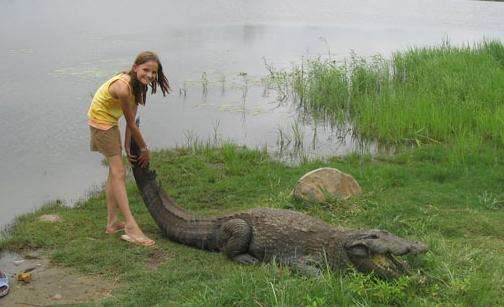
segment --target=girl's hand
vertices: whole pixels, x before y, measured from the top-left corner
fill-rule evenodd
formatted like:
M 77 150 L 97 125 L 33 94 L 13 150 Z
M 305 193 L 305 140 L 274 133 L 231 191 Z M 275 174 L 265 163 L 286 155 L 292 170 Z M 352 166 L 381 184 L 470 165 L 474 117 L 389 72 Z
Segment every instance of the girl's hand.
M 145 149 L 141 149 L 141 153 L 137 160 L 138 160 L 138 162 L 141 167 L 147 167 L 150 161 L 150 156 L 149 152 L 147 148 L 143 148 Z
M 128 159 L 130 163 L 135 163 L 137 160 L 137 156 L 132 155 L 130 151 L 130 148 L 129 147 L 125 147 L 125 151 Z

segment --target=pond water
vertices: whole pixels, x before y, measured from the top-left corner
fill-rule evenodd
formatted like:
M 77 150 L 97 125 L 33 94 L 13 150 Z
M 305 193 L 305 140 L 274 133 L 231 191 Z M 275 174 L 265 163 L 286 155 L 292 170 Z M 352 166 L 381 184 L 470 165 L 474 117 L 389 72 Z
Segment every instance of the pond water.
M 367 56 L 379 53 L 387 57 L 393 51 L 415 46 L 436 45 L 447 39 L 453 44 L 472 43 L 485 39 L 504 39 L 504 3 L 454 0 L 405 1 L 393 0 L 361 1 L 348 0 L 336 1 L 329 0 L 309 1 L 297 0 L 275 1 L 150 1 L 151 6 L 135 1 L 77 1 L 1 0 L 0 8 L 0 142 L 3 146 L 0 162 L 0 225 L 6 225 L 14 216 L 30 211 L 48 201 L 59 199 L 71 204 L 102 184 L 106 177 L 106 169 L 100 164 L 101 156 L 89 151 L 86 113 L 92 94 L 102 82 L 115 73 L 129 68 L 135 55 L 142 50 L 154 50 L 158 52 L 174 90 L 168 97 L 157 95 L 148 98 L 148 107 L 141 110 L 143 132 L 148 144 L 155 149 L 183 145 L 196 139 L 207 140 L 215 136 L 252 147 L 266 147 L 273 152 L 278 150 L 279 135 L 294 135 L 293 126 L 304 141 L 306 155 L 322 155 L 343 154 L 360 148 L 348 137 L 343 137 L 328 127 L 296 123 L 297 112 L 287 104 L 279 104 L 274 93 L 259 81 L 267 74 L 265 62 L 277 68 L 285 68 L 305 57 L 329 54 L 343 60 L 353 50 L 357 55 Z M 372 145 L 364 150 L 374 151 Z

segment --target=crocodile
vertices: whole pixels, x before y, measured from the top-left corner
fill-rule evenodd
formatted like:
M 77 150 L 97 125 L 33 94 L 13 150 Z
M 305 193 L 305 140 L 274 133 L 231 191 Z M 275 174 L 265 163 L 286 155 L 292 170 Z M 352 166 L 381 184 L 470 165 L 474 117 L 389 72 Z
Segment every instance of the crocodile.
M 424 253 L 428 248 L 426 244 L 412 241 L 396 236 L 384 230 L 375 229 L 365 230 L 355 230 L 338 228 L 312 216 L 293 210 L 266 208 L 255 208 L 245 211 L 215 217 L 199 218 L 185 210 L 162 188 L 161 183 L 156 180 L 156 173 L 148 166 L 142 167 L 132 162 L 133 175 L 144 202 L 151 216 L 169 240 L 208 251 L 221 252 L 235 262 L 243 264 L 253 264 L 273 261 L 288 266 L 302 275 L 320 276 L 327 267 L 334 271 L 354 266 L 360 272 L 372 272 L 381 277 L 388 279 L 410 274 L 409 265 L 396 256 Z M 131 155 L 137 155 L 140 151 L 133 139 L 131 145 Z

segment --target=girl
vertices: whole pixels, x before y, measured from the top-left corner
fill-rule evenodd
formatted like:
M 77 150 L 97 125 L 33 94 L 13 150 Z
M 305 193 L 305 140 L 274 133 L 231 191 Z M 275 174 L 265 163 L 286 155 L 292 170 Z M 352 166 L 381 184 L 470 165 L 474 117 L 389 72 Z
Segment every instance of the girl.
M 118 119 L 124 114 L 126 121 L 125 138 L 124 147 L 129 160 L 133 162 L 138 162 L 141 167 L 145 167 L 150 161 L 149 151 L 141 133 L 135 122 L 138 104 L 145 105 L 148 86 L 150 85 L 152 94 L 156 93 L 158 84 L 164 96 L 170 91 L 169 83 L 163 72 L 162 66 L 157 55 L 149 50 L 138 54 L 130 71 L 121 73 L 111 78 L 98 89 L 93 98 L 88 114 L 88 121 L 90 128 L 91 142 L 91 151 L 98 151 L 106 157 L 109 167 L 109 171 L 106 186 L 106 196 L 108 212 L 108 220 L 105 232 L 111 234 L 123 229 L 125 233 L 121 238 L 130 242 L 150 247 L 156 243 L 144 235 L 137 224 L 130 210 L 125 185 L 125 169 L 122 161 L 120 133 L 118 127 Z M 130 153 L 130 137 L 134 138 L 141 150 L 141 154 L 137 157 L 132 157 Z M 125 223 L 119 222 L 117 218 L 117 208 L 124 215 Z

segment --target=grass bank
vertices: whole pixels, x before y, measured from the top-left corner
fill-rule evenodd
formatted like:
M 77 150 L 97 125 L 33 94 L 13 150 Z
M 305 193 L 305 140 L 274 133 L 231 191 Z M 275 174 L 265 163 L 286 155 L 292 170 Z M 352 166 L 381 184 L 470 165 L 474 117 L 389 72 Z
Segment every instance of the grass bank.
M 102 193 L 80 203 L 74 208 L 53 204 L 19 218 L 9 231 L 8 239 L 0 242 L 0 249 L 46 248 L 52 251 L 52 258 L 55 263 L 76 268 L 82 272 L 117 281 L 120 287 L 103 305 L 139 305 L 276 306 L 375 305 L 379 304 L 412 305 L 461 305 L 482 306 L 501 305 L 504 301 L 504 240 L 504 191 L 504 160 L 494 149 L 468 156 L 470 164 L 456 164 L 446 161 L 447 148 L 440 146 L 410 150 L 391 158 L 374 158 L 352 155 L 327 161 L 315 161 L 291 167 L 272 161 L 265 152 L 245 149 L 229 144 L 214 148 L 205 147 L 161 151 L 154 154 L 152 163 L 167 191 L 189 210 L 200 215 L 212 215 L 263 206 L 301 210 L 333 224 L 353 228 L 382 228 L 402 236 L 427 242 L 432 249 L 426 255 L 408 258 L 417 274 L 388 282 L 352 271 L 342 274 L 328 272 L 320 279 L 305 279 L 277 265 L 241 266 L 230 262 L 221 254 L 209 253 L 180 245 L 164 239 L 143 204 L 133 182 L 127 184 L 133 212 L 144 230 L 158 242 L 156 249 L 133 246 L 103 232 L 106 216 L 105 197 Z M 353 175 L 363 187 L 363 196 L 345 201 L 334 200 L 324 205 L 310 206 L 294 201 L 290 195 L 293 186 L 299 177 L 308 171 L 321 166 L 335 167 Z M 60 214 L 65 221 L 51 224 L 37 221 L 36 217 L 44 213 Z
M 434 47 L 416 48 L 394 53 L 389 60 L 379 56 L 365 58 L 353 55 L 343 63 L 328 59 L 317 58 L 304 61 L 289 71 L 271 71 L 271 79 L 282 93 L 282 97 L 292 97 L 302 111 L 307 113 L 317 120 L 329 120 L 336 124 L 351 123 L 355 128 L 355 135 L 364 140 L 375 140 L 382 144 L 448 144 L 460 152 L 475 151 L 485 143 L 501 149 L 504 145 L 504 61 L 504 45 L 498 41 L 486 41 L 470 46 L 456 47 L 446 43 Z

